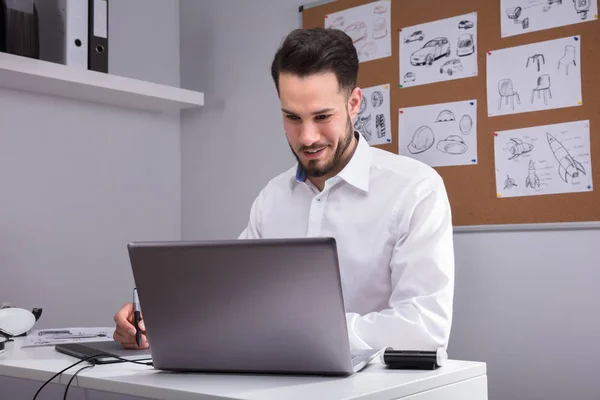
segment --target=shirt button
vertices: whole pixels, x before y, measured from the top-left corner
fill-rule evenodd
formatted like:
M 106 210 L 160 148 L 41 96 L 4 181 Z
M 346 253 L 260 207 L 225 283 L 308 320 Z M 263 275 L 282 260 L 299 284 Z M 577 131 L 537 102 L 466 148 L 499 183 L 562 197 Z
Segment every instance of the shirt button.
M 322 200 L 319 198 L 316 200 L 319 202 Z

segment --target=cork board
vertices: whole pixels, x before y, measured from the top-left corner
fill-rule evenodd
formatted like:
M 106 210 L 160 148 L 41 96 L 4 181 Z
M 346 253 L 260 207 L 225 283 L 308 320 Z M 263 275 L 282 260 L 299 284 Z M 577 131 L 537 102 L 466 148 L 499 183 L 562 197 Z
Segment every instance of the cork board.
M 500 1 L 462 0 L 400 0 L 391 3 L 392 56 L 360 63 L 358 86 L 369 87 L 389 83 L 391 87 L 390 94 L 392 142 L 376 146 L 387 151 L 398 154 L 398 110 L 407 107 L 477 99 L 477 139 L 478 161 L 476 165 L 435 167 L 444 180 L 451 204 L 454 226 L 600 221 L 600 188 L 588 192 L 504 198 L 497 198 L 494 157 L 494 132 L 580 120 L 590 120 L 590 143 L 593 186 L 599 188 L 600 159 L 600 55 L 600 28 L 597 18 L 592 21 L 502 38 L 500 31 L 501 26 Z M 487 51 L 500 49 L 577 35 L 581 35 L 582 106 L 489 117 L 487 113 L 486 62 Z M 477 11 L 477 50 L 478 76 L 404 88 L 399 88 L 399 29 L 406 27 L 457 16 Z M 301 11 L 303 28 L 323 27 L 325 15 L 369 3 L 371 0 L 341 0 L 305 8 Z

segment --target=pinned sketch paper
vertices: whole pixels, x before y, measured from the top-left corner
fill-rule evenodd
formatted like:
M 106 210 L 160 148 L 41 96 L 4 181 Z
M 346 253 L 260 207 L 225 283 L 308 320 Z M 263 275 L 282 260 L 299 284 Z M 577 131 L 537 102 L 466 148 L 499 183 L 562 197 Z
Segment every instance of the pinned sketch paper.
M 390 129 L 391 125 L 390 112 L 390 84 L 376 86 L 362 89 L 363 96 L 359 112 L 354 122 L 354 128 L 362 134 L 370 145 L 377 145 L 391 142 L 392 140 Z
M 501 36 L 506 37 L 579 23 L 597 20 L 598 16 L 597 0 L 501 0 Z
M 489 51 L 487 55 L 487 83 L 488 115 L 492 116 L 577 106 L 582 104 L 580 45 L 582 39 L 578 36 L 564 38 L 497 50 Z
M 433 167 L 440 166 L 467 165 L 477 165 L 477 100 L 472 100 L 404 108 L 399 109 L 399 130 L 398 134 L 399 154 L 417 159 Z
M 391 56 L 391 1 L 376 1 L 364 5 L 325 15 L 324 27 L 329 28 L 333 28 L 342 30 L 352 38 L 359 57 L 359 62 L 364 62 Z
M 455 17 L 402 28 L 399 35 L 400 86 L 406 87 L 477 76 L 478 72 L 477 63 L 477 13 L 472 13 Z
M 495 155 L 496 183 L 498 197 L 510 197 L 579 192 L 587 192 L 592 191 L 592 174 L 590 156 L 590 121 L 579 121 L 496 132 L 494 141 Z

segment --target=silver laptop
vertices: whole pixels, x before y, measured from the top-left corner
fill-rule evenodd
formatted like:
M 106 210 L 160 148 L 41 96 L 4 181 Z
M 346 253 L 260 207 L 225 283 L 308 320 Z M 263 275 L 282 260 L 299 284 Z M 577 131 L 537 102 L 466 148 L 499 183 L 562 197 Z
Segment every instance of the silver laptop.
M 364 350 L 351 354 L 347 330 L 336 244 L 334 238 L 299 238 L 295 239 L 274 239 L 184 242 L 132 242 L 127 245 L 148 337 L 154 367 L 161 370 L 182 371 L 317 374 L 332 375 L 348 375 L 363 369 L 380 351 Z

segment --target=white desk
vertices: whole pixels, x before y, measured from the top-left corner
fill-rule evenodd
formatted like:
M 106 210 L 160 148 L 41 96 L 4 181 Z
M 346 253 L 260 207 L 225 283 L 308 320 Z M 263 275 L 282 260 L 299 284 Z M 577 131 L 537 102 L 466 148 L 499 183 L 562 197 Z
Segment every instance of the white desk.
M 443 400 L 450 399 L 473 400 L 487 400 L 486 363 L 449 360 L 445 366 L 433 371 L 411 371 L 389 370 L 376 361 L 360 372 L 349 377 L 286 376 L 280 375 L 173 373 L 158 371 L 149 366 L 126 363 L 107 365 L 99 365 L 81 372 L 73 382 L 69 391 L 68 399 L 97 400 L 101 399 L 120 400 L 141 398 L 178 400 L 199 399 L 263 399 L 270 400 L 291 399 L 368 399 Z M 12 343 L 7 343 L 7 349 L 0 357 L 0 399 L 30 400 L 41 385 L 55 373 L 79 360 L 55 351 L 53 347 L 32 348 L 20 349 L 22 338 Z M 65 386 L 75 371 L 86 364 L 82 363 L 63 374 L 61 379 L 57 378 L 43 389 L 38 399 L 62 399 Z

